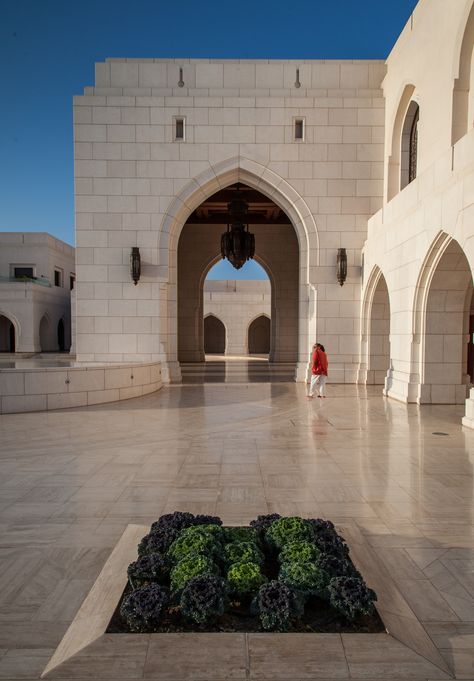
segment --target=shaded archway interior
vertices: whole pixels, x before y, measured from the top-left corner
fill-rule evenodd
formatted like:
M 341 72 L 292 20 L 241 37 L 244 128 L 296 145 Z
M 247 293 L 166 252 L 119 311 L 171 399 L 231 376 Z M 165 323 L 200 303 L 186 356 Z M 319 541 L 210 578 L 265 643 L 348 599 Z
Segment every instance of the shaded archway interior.
M 218 319 L 215 315 L 209 314 L 204 319 L 204 348 L 205 354 L 219 354 L 221 355 L 225 353 L 226 343 L 226 332 L 225 327 L 222 321 Z
M 374 294 L 370 314 L 370 329 L 368 355 L 368 363 L 367 384 L 383 385 L 388 371 L 390 367 L 390 305 L 387 285 L 383 274 L 381 274 L 378 281 Z
M 296 362 L 298 355 L 298 308 L 299 252 L 297 236 L 289 218 L 279 206 L 259 191 L 240 183 L 239 187 L 249 206 L 248 215 L 249 227 L 256 237 L 255 258 L 268 273 L 272 287 L 270 348 L 269 357 L 270 362 Z M 219 256 L 221 235 L 226 229 L 228 217 L 227 205 L 237 191 L 237 183 L 217 192 L 206 200 L 190 215 L 181 232 L 178 245 L 178 358 L 180 362 L 204 362 L 203 276 Z
M 0 315 L 0 352 L 9 352 L 13 353 L 16 349 L 16 340 L 15 329 L 14 325 L 9 318 L 3 315 Z
M 466 256 L 457 241 L 451 240 L 437 264 L 429 285 L 426 307 L 424 345 L 423 377 L 419 402 L 445 404 L 462 404 L 467 397 L 467 388 L 472 378 L 468 373 L 472 347 L 469 353 L 469 346 L 473 344 L 468 332 L 473 323 L 472 316 L 472 307 L 473 287 L 472 274 Z
M 250 325 L 248 331 L 248 350 L 249 354 L 269 354 L 270 350 L 271 324 L 271 320 L 265 315 L 261 315 L 253 320 Z

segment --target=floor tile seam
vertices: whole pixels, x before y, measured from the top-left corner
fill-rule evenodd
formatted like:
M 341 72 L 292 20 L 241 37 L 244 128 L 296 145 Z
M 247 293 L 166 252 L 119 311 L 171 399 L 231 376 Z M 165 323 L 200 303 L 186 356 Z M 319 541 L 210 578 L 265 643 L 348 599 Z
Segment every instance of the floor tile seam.
M 345 663 L 346 665 L 347 675 L 349 678 L 353 678 L 352 677 L 351 671 L 348 659 L 347 653 L 344 642 L 344 638 L 340 633 L 339 636 L 344 656 Z
M 425 634 L 445 663 L 449 670 L 450 676 L 436 663 L 431 660 L 424 654 L 411 645 L 406 644 L 406 643 L 393 634 L 389 633 L 388 635 L 419 656 L 444 673 L 449 678 L 454 678 L 455 680 L 456 676 L 453 669 L 441 653 L 441 648 L 436 645 L 431 637 L 425 628 L 422 621 L 417 618 L 416 619 L 422 628 Z

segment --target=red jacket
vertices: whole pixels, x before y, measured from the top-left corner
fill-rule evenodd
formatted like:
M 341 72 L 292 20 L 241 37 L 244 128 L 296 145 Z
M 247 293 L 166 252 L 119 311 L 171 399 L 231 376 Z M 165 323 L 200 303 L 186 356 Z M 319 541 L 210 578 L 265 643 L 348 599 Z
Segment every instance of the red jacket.
M 326 353 L 319 349 L 316 349 L 313 354 L 312 361 L 312 375 L 323 375 L 327 376 L 328 365 L 328 361 Z

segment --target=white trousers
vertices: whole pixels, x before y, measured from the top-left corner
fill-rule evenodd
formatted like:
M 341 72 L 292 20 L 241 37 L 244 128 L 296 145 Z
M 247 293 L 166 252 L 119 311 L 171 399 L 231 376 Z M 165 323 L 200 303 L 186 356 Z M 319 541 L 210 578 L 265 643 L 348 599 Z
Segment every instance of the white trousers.
M 313 396 L 315 391 L 317 391 L 319 396 L 324 397 L 325 395 L 325 387 L 327 379 L 327 376 L 323 375 L 312 375 L 309 393 L 310 396 Z

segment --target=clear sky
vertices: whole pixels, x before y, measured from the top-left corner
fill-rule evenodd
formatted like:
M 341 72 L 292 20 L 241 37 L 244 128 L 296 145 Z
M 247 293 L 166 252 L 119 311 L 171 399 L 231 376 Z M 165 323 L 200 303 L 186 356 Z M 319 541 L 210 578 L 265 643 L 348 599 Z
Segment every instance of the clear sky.
M 94 63 L 109 57 L 175 57 L 333 59 L 342 58 L 386 58 L 415 5 L 417 0 L 302 0 L 293 3 L 281 0 L 241 0 L 237 3 L 214 0 L 79 0 L 3 0 L 0 16 L 0 58 L 1 80 L 0 133 L 0 231 L 46 231 L 72 244 L 74 239 L 72 97 L 82 93 L 84 85 L 94 85 Z

